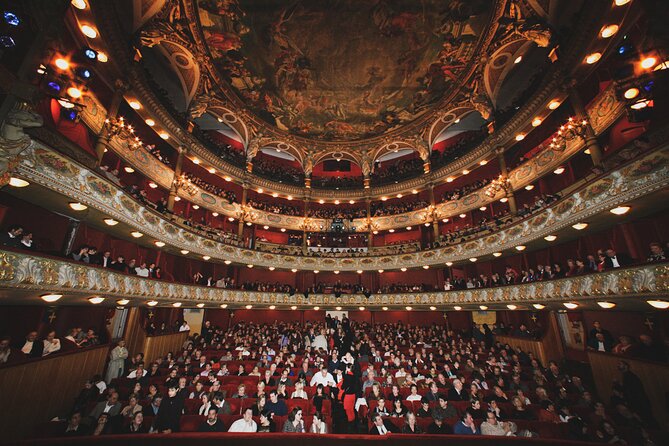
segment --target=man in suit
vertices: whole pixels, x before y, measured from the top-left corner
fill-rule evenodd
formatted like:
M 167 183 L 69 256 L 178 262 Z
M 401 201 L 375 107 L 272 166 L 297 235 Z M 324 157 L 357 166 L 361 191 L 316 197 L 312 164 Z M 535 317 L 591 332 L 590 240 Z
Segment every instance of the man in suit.
M 151 404 L 144 406 L 142 411 L 145 417 L 153 417 L 157 416 L 160 407 L 162 402 L 162 397 L 160 394 L 156 394 L 152 399 Z
M 216 392 L 213 398 L 213 403 L 216 407 L 218 409 L 218 413 L 222 415 L 231 415 L 231 407 L 229 403 L 225 400 L 221 392 Z
M 609 269 L 623 267 L 631 265 L 633 263 L 632 259 L 628 254 L 622 253 L 617 253 L 614 249 L 610 248 L 606 250 L 605 269 Z
M 589 340 L 591 341 L 596 338 L 597 334 L 602 334 L 606 343 L 613 346 L 614 342 L 614 339 L 610 332 L 602 327 L 600 321 L 593 321 L 593 327 L 589 333 Z
M 29 358 L 38 358 L 43 356 L 44 343 L 38 339 L 38 335 L 37 331 L 32 331 L 27 334 L 24 342 L 21 346 L 21 351 Z
M 369 432 L 370 435 L 386 435 L 389 433 L 398 433 L 397 428 L 392 423 L 385 420 L 378 414 L 373 417 L 373 425 Z
M 3 245 L 11 247 L 18 248 L 21 239 L 21 235 L 23 232 L 23 228 L 19 225 L 14 225 L 9 228 L 7 232 L 0 237 L 0 241 Z
M 428 402 L 433 402 L 431 401 L 437 402 L 439 398 L 439 390 L 437 385 L 435 381 L 431 382 L 429 387 L 429 391 L 425 396 Z
M 448 401 L 469 401 L 469 396 L 464 388 L 462 383 L 460 379 L 454 379 L 453 382 L 453 386 L 448 392 Z
M 102 401 L 97 404 L 94 408 L 89 415 L 96 423 L 101 414 L 106 414 L 110 417 L 113 417 L 119 414 L 121 410 L 121 403 L 117 400 L 119 400 L 119 396 L 117 392 L 114 391 L 110 392 L 106 401 Z

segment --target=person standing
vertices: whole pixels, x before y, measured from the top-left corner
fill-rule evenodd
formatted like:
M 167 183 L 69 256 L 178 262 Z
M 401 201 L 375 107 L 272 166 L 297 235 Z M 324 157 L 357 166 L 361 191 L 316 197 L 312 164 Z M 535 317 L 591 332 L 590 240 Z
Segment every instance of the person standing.
M 128 351 L 125 345 L 125 340 L 120 340 L 115 348 L 111 351 L 110 355 L 110 359 L 107 371 L 106 382 L 109 383 L 115 378 L 123 376 L 124 370 L 125 361 L 128 357 Z

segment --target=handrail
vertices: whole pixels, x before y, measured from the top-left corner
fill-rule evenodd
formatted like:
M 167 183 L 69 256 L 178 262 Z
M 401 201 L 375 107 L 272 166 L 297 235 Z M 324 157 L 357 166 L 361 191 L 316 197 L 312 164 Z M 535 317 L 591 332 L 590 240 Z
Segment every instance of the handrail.
M 429 306 L 476 306 L 480 304 L 503 306 L 510 303 L 555 302 L 593 300 L 604 297 L 609 298 L 634 296 L 648 299 L 667 295 L 669 291 L 669 263 L 649 264 L 548 281 L 489 288 L 430 292 L 373 294 L 368 297 L 360 294 L 344 295 L 338 298 L 329 294 L 310 294 L 308 298 L 301 294 L 233 290 L 162 282 L 119 273 L 81 263 L 53 259 L 38 255 L 5 250 L 0 250 L 0 289 L 23 290 L 47 290 L 75 295 L 89 295 L 93 293 L 115 298 L 132 298 L 144 301 L 159 299 L 165 302 L 199 303 L 220 305 L 224 303 L 235 307 L 250 305 L 275 305 L 282 308 L 297 305 L 341 306 L 346 308 L 414 305 L 416 309 Z

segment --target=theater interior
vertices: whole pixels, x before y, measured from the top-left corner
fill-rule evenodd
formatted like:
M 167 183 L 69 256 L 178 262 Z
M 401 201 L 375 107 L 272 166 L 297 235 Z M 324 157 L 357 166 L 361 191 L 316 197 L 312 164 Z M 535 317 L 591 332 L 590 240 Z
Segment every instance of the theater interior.
M 4 0 L 0 20 L 0 445 L 46 446 L 88 444 L 112 446 L 230 444 L 381 445 L 574 445 L 590 443 L 651 446 L 669 442 L 669 1 L 658 0 Z

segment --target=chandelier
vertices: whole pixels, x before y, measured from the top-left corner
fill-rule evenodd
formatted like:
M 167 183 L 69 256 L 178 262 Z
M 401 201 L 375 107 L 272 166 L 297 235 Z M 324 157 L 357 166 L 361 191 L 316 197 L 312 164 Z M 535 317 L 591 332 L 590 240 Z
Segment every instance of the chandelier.
M 504 191 L 505 195 L 511 188 L 511 184 L 509 179 L 505 176 L 500 174 L 498 178 L 492 180 L 491 182 L 484 192 L 486 196 L 490 198 L 494 198 L 500 191 Z
M 107 133 L 110 139 L 114 137 L 118 137 L 121 139 L 128 140 L 128 146 L 133 150 L 143 146 L 143 144 L 139 137 L 135 136 L 134 129 L 131 125 L 126 123 L 123 117 L 113 117 L 105 120 L 105 125 Z
M 175 179 L 174 183 L 176 188 L 184 191 L 193 197 L 197 192 L 197 188 L 187 176 L 183 174 L 176 179 Z
M 571 117 L 570 116 L 567 123 L 560 127 L 556 135 L 552 140 L 550 144 L 550 147 L 557 150 L 563 150 L 566 148 L 567 142 L 579 137 L 584 139 L 588 123 L 586 119 L 580 120 L 578 121 Z

